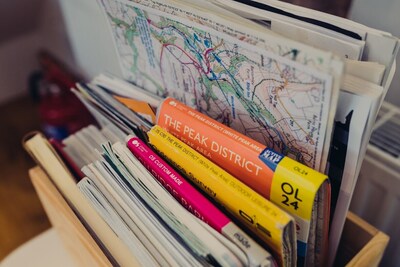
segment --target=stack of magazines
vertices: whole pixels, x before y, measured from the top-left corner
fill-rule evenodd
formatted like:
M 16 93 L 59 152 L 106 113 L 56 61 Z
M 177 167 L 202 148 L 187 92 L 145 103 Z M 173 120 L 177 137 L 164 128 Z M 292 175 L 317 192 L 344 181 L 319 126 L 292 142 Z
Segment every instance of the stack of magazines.
M 25 140 L 25 147 L 49 175 L 74 210 L 95 235 L 107 255 L 119 265 L 124 265 L 127 252 L 143 266 L 326 266 L 333 265 L 345 218 L 375 118 L 393 77 L 399 41 L 390 34 L 326 14 L 271 0 L 247 1 L 220 0 L 198 1 L 148 1 L 98 0 L 109 26 L 121 67 L 122 79 L 110 74 L 101 74 L 88 83 L 77 84 L 73 91 L 94 117 L 94 123 L 62 140 L 48 139 L 38 132 Z M 115 242 L 126 249 L 117 251 L 112 247 Z

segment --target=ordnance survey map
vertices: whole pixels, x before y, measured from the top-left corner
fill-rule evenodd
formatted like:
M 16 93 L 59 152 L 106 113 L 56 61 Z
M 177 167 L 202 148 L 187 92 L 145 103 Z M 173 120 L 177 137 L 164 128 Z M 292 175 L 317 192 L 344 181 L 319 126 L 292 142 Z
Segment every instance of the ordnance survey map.
M 279 152 L 289 156 L 315 169 L 319 170 L 323 151 L 328 121 L 333 84 L 332 76 L 316 69 L 325 63 L 323 57 L 311 56 L 299 50 L 264 42 L 264 49 L 259 45 L 253 45 L 260 41 L 252 38 L 240 31 L 236 31 L 233 37 L 234 27 L 193 15 L 177 16 L 185 12 L 177 8 L 175 12 L 165 13 L 166 8 L 159 5 L 149 5 L 147 0 L 147 7 L 131 1 L 101 0 L 113 36 L 124 78 L 153 93 L 164 97 L 171 96 Z

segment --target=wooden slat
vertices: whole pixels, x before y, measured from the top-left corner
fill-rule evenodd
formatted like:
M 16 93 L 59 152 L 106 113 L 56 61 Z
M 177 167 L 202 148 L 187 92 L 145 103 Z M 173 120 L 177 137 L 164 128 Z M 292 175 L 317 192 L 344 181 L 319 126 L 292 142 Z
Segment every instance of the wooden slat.
M 351 267 L 372 266 L 370 267 L 378 266 L 381 260 L 389 240 L 388 236 L 363 220 L 359 217 L 351 212 L 348 212 L 346 221 L 344 227 L 342 237 L 336 257 L 335 266 L 346 266 Z
M 32 182 L 47 213 L 51 222 L 58 232 L 68 251 L 70 251 L 80 266 L 111 266 L 110 262 L 77 217 L 72 211 L 67 203 L 43 171 L 38 167 L 30 170 L 30 174 Z M 348 214 L 338 252 L 335 266 L 361 267 L 364 266 L 378 266 L 390 238 L 354 214 L 350 212 Z
M 361 243 L 360 237 L 365 237 L 369 236 L 370 238 L 366 244 L 361 247 L 357 254 L 352 257 L 352 258 L 346 266 L 348 267 L 365 266 L 369 266 L 373 267 L 378 266 L 381 260 L 386 248 L 389 241 L 389 237 L 384 233 L 375 228 L 359 217 L 354 214 L 350 212 L 347 217 L 347 223 L 350 228 L 343 234 L 353 240 L 353 243 Z M 362 229 L 363 233 L 358 233 L 357 229 Z M 353 227 L 349 225 L 354 225 Z
M 54 228 L 56 229 L 66 248 L 71 254 L 79 266 L 112 266 L 110 262 L 92 237 L 87 231 L 76 215 L 72 211 L 67 203 L 45 173 L 38 167 L 34 167 L 29 173 L 33 184 L 48 216 Z

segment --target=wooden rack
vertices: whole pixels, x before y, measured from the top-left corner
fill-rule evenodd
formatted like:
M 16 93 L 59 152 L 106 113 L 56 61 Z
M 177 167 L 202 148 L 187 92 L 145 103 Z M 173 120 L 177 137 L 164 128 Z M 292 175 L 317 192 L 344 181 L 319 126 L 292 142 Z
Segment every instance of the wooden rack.
M 34 167 L 29 173 L 33 184 L 48 216 L 53 226 L 58 232 L 65 246 L 77 263 L 81 266 L 112 266 L 112 260 L 110 256 L 107 257 L 99 246 L 73 211 L 49 178 L 40 167 Z M 367 223 L 349 211 L 346 221 L 341 241 L 339 247 L 335 266 L 349 266 L 353 267 L 358 266 L 378 266 L 389 240 L 388 236 Z

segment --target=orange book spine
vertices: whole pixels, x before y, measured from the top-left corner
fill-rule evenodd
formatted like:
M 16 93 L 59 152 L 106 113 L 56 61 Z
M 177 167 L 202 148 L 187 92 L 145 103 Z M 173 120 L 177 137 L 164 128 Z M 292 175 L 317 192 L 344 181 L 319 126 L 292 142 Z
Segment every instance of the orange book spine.
M 242 181 L 266 198 L 270 198 L 271 183 L 273 179 L 274 171 L 270 168 L 259 158 L 259 154 L 265 149 L 265 146 L 241 134 L 218 122 L 211 119 L 199 112 L 171 98 L 167 98 L 158 109 L 157 120 L 157 124 L 171 133 L 193 148 Z M 232 147 L 232 143 L 238 144 Z

